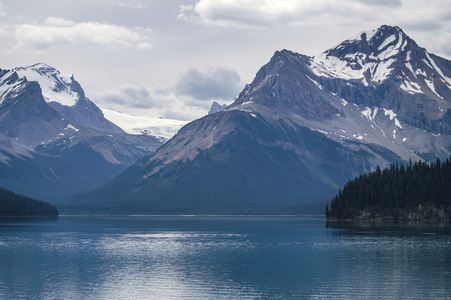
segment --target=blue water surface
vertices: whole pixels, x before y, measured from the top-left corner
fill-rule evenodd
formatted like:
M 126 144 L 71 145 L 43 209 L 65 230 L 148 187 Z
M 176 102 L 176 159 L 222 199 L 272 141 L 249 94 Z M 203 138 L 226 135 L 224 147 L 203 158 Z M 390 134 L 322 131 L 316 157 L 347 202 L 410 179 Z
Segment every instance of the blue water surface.
M 57 219 L 0 219 L 0 299 L 429 299 L 451 299 L 451 231 L 448 223 L 326 223 L 323 217 L 285 217 L 165 216 L 136 216 L 132 217 L 61 217 Z

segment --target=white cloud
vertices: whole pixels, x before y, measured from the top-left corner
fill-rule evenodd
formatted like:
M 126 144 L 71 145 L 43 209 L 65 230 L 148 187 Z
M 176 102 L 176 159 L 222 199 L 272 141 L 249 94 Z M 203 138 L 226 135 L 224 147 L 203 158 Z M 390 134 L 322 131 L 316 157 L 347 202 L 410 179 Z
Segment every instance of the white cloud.
M 13 36 L 9 31 L 1 27 L 0 28 L 0 36 L 10 38 Z
M 335 0 L 197 0 L 193 5 L 180 5 L 178 19 L 192 23 L 218 27 L 234 28 L 250 30 L 253 34 L 262 36 L 268 32 L 274 32 L 278 30 L 292 30 L 296 27 L 300 27 L 300 34 L 313 36 L 310 32 L 322 32 L 315 39 L 325 38 L 332 39 L 334 32 L 339 32 L 341 27 L 346 32 L 350 28 L 356 28 L 356 35 L 359 31 L 375 29 L 382 25 L 388 25 L 399 26 L 422 46 L 427 45 L 427 49 L 440 55 L 451 56 L 451 38 L 449 32 L 451 32 L 451 7 L 448 0 L 354 0 L 339 1 Z M 330 28 L 329 33 L 326 28 Z M 277 36 L 272 39 L 277 40 Z
M 147 7 L 139 3 L 136 3 L 132 1 L 126 1 L 128 2 L 120 1 L 116 1 L 111 3 L 115 6 L 127 8 L 141 10 L 147 9 L 145 8 Z
M 425 19 L 432 22 L 441 22 L 447 13 L 449 17 L 450 8 L 448 0 L 431 0 L 426 2 L 418 0 L 403 1 L 399 0 L 350 0 L 346 1 L 326 0 L 200 0 L 194 5 L 180 6 L 178 18 L 190 22 L 196 22 L 208 25 L 228 27 L 240 27 L 249 28 L 278 26 L 339 24 L 343 25 L 356 23 L 365 24 L 369 21 L 378 22 L 378 25 L 386 24 L 396 25 L 409 22 L 413 23 Z
M 175 87 L 176 94 L 181 95 L 188 96 L 201 101 L 216 99 L 228 100 L 233 98 L 238 95 L 238 94 L 243 87 L 240 83 L 240 77 L 235 70 L 224 67 L 211 67 L 204 71 L 200 71 L 194 68 L 189 69 L 185 74 L 181 75 Z
M 276 25 L 290 25 L 327 15 L 332 11 L 338 12 L 343 10 L 343 6 L 347 6 L 342 2 L 327 0 L 306 0 L 302 1 L 294 0 L 200 0 L 193 6 L 181 6 L 178 17 L 179 19 L 198 22 L 210 25 L 221 26 L 244 27 L 264 27 Z M 323 22 L 328 20 L 323 18 Z
M 76 25 L 76 23 L 70 20 L 66 20 L 62 18 L 49 17 L 44 21 L 44 25 L 47 26 L 52 27 L 59 27 L 57 26 L 64 27 L 71 27 Z
M 192 120 L 206 115 L 213 101 L 228 102 L 239 94 L 243 87 L 240 83 L 240 78 L 235 70 L 225 67 L 211 67 L 204 71 L 200 71 L 193 68 L 181 75 L 175 85 L 164 88 L 137 86 L 129 83 L 125 84 L 118 88 L 111 88 L 102 90 L 91 91 L 87 91 L 87 95 L 98 105 L 103 108 L 141 116 L 160 116 L 165 118 L 183 120 Z
M 173 88 L 160 89 L 153 87 L 136 86 L 128 83 L 117 89 L 112 88 L 103 90 L 87 91 L 87 95 L 100 107 L 115 111 L 119 111 L 125 113 L 140 116 L 150 116 L 189 121 L 204 116 L 208 111 L 210 104 L 204 101 L 197 101 L 191 97 L 176 94 Z
M 43 24 L 25 24 L 17 25 L 15 32 L 16 44 L 16 49 L 37 50 L 44 50 L 69 45 L 79 45 L 98 46 L 110 48 L 124 48 L 151 49 L 152 45 L 149 42 L 146 33 L 150 30 L 145 30 L 137 28 L 133 29 L 108 23 L 86 22 L 76 23 L 70 20 L 51 17 L 46 19 Z

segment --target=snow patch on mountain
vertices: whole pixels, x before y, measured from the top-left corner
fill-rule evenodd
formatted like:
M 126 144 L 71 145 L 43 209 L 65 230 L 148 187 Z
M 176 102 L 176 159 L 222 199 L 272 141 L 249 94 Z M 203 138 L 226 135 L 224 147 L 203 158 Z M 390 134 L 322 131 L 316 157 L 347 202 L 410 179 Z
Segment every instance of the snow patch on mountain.
M 366 107 L 364 111 L 360 112 L 363 113 L 361 114 L 368 118 L 371 122 L 374 122 L 375 119 L 378 111 L 378 109 L 376 106 L 373 111 L 371 108 L 367 107 Z
M 77 132 L 79 131 L 79 129 L 70 124 L 68 124 L 66 128 L 64 129 L 66 130 L 70 130 L 68 129 L 73 130 Z
M 439 98 L 444 99 L 441 95 L 438 94 L 435 88 L 434 83 L 432 80 L 429 80 L 425 79 L 425 81 L 430 90 L 439 97 Z
M 406 44 L 406 42 L 403 38 L 401 33 L 398 32 L 397 36 L 393 35 L 386 39 L 384 41 L 379 48 L 383 50 L 386 46 L 387 47 L 383 52 L 377 55 L 378 59 L 385 60 L 396 55 L 403 50 Z M 389 45 L 392 43 L 397 40 L 395 39 L 399 39 L 396 45 Z
M 73 91 L 73 84 L 74 80 L 72 74 L 65 74 L 43 63 L 39 63 L 28 67 L 20 67 L 13 70 L 17 72 L 19 77 L 24 78 L 24 77 L 29 81 L 37 81 L 41 87 L 42 93 L 46 102 L 57 102 L 66 106 L 71 106 L 75 105 L 80 96 L 76 91 Z
M 391 43 L 395 41 L 396 40 L 396 36 L 395 35 L 391 35 L 389 38 L 385 39 L 383 43 L 378 47 L 378 50 L 382 50 L 386 47 Z
M 140 135 L 144 134 L 149 135 L 153 135 L 165 142 L 177 133 L 179 129 L 188 123 L 188 121 L 169 119 L 151 116 L 136 116 L 103 108 L 100 108 L 107 119 L 123 129 L 127 133 L 136 135 Z
M 348 80 L 358 80 L 366 86 L 375 85 L 382 83 L 389 77 L 394 69 L 394 64 L 397 60 L 398 54 L 404 51 L 408 44 L 408 39 L 402 31 L 398 28 L 394 28 L 395 32 L 387 36 L 382 29 L 362 32 L 356 37 L 346 41 L 335 47 L 322 53 L 322 54 L 313 58 L 310 67 L 314 74 L 318 76 L 333 78 L 338 78 Z M 349 48 L 366 49 L 371 49 L 359 51 L 347 52 Z M 410 70 L 413 72 L 413 68 L 410 66 Z
M 427 51 L 426 54 L 426 55 L 431 65 L 430 64 L 431 69 L 435 70 L 442 78 L 447 84 L 450 89 L 451 87 L 451 78 L 450 78 L 445 75 L 444 74 L 441 69 L 437 66 L 435 62 L 431 57 Z
M 371 40 L 373 37 L 378 31 L 377 29 L 373 29 L 373 30 L 362 31 L 362 32 L 355 36 L 350 38 L 348 41 L 344 41 L 346 42 L 355 41 L 361 41 L 365 40 L 363 38 L 366 40 Z M 342 47 L 344 47 L 343 43 L 338 46 L 337 47 L 337 48 Z
M 311 81 L 321 90 L 323 90 L 323 88 L 318 82 L 314 80 L 310 77 L 307 75 L 305 76 Z
M 395 60 L 396 59 L 390 59 L 379 62 L 364 62 L 369 57 L 364 54 L 358 53 L 346 56 L 346 58 L 356 63 L 350 64 L 348 60 L 343 60 L 334 56 L 330 56 L 324 53 L 319 56 L 314 58 L 311 65 L 310 64 L 311 69 L 315 75 L 332 78 L 339 78 L 347 80 L 361 80 L 366 86 L 372 83 L 381 83 L 389 77 L 393 69 L 391 67 Z M 371 80 L 370 83 L 367 81 L 365 75 L 369 72 Z
M 413 82 L 409 80 L 405 80 L 399 87 L 408 93 L 412 94 L 419 93 L 419 94 L 423 93 L 420 86 L 415 82 Z
M 383 109 L 384 111 L 384 115 L 387 116 L 387 114 L 392 122 L 393 118 L 395 122 L 395 126 L 401 129 L 403 128 L 397 118 L 396 119 L 397 114 L 392 111 L 394 110 Z
M 0 103 L 1 105 L 4 101 L 4 100 L 8 98 L 13 98 L 15 94 L 16 95 L 20 93 L 24 88 L 24 80 L 19 79 L 14 71 L 6 70 L 4 71 L 0 70 Z

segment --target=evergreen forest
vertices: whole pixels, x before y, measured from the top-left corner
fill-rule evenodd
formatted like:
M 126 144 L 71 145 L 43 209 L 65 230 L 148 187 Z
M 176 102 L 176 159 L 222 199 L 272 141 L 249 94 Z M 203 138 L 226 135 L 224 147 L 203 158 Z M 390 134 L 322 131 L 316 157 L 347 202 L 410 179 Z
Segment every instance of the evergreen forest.
M 363 220 L 378 219 L 401 220 L 418 220 L 422 219 L 439 220 L 450 219 L 451 213 L 451 163 L 449 158 L 442 163 L 438 158 L 434 164 L 420 161 L 406 165 L 396 163 L 382 170 L 378 166 L 375 171 L 361 175 L 353 180 L 348 181 L 333 199 L 326 206 L 325 212 L 327 220 Z
M 58 212 L 57 208 L 45 202 L 37 200 L 17 194 L 5 189 L 0 188 L 0 216 L 58 216 Z

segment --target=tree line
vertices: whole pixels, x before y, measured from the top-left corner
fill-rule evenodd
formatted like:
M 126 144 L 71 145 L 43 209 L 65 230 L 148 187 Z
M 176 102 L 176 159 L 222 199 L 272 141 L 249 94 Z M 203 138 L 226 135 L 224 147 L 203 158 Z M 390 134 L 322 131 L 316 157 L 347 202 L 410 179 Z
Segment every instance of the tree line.
M 325 213 L 327 219 L 371 219 L 376 217 L 387 219 L 420 219 L 424 218 L 445 219 L 450 219 L 451 213 L 451 163 L 449 158 L 442 162 L 438 159 L 433 163 L 428 163 L 421 160 L 412 164 L 411 160 L 408 165 L 395 163 L 382 170 L 378 166 L 375 171 L 361 175 L 347 182 L 343 188 L 333 198 L 330 203 L 326 204 Z
M 58 216 L 58 211 L 56 207 L 45 202 L 37 200 L 17 194 L 5 189 L 0 188 L 0 216 Z

